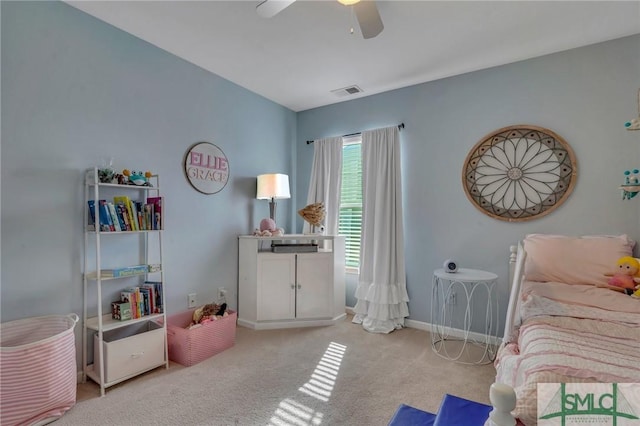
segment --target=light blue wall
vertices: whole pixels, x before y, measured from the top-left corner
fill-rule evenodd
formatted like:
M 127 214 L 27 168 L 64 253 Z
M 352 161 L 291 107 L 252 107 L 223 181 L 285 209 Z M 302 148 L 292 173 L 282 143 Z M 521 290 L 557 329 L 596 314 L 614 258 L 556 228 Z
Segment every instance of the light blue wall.
M 633 37 L 403 89 L 297 114 L 59 2 L 1 2 L 2 60 L 1 320 L 82 311 L 83 170 L 113 156 L 117 168 L 149 169 L 160 174 L 166 202 L 165 260 L 169 312 L 186 309 L 186 293 L 196 292 L 203 303 L 214 298 L 218 285 L 230 288 L 229 302 L 235 307 L 237 272 L 237 235 L 249 233 L 268 212 L 266 202 L 254 200 L 256 174 L 278 171 L 291 174 L 293 199 L 278 202 L 279 223 L 289 232 L 302 229 L 294 212 L 305 204 L 312 149 L 303 141 L 405 122 L 402 134 L 407 269 L 411 319 L 429 322 L 431 272 L 447 257 L 456 257 L 463 266 L 493 270 L 500 275 L 502 311 L 506 305 L 507 247 L 529 232 L 596 233 L 627 233 L 640 241 L 640 201 L 621 202 L 617 187 L 625 169 L 640 166 L 640 132 L 626 132 L 621 125 L 637 113 L 636 92 L 640 84 L 640 37 Z M 461 187 L 461 166 L 468 151 L 483 135 L 502 126 L 521 123 L 534 124 L 555 130 L 573 146 L 580 164 L 577 185 L 567 203 L 545 218 L 521 224 L 502 223 L 483 215 L 468 202 Z M 232 177 L 223 192 L 207 196 L 194 191 L 185 178 L 181 162 L 188 147 L 201 139 L 217 144 L 229 158 Z M 349 278 L 348 305 L 353 305 L 354 280 Z
M 640 86 L 640 36 L 635 36 L 428 83 L 298 113 L 297 157 L 299 177 L 309 173 L 313 154 L 312 145 L 306 146 L 303 141 L 403 123 L 407 126 L 401 133 L 407 284 L 410 297 L 410 319 L 429 322 L 432 271 L 442 266 L 443 259 L 456 258 L 463 267 L 491 270 L 499 274 L 500 301 L 503 318 L 508 298 L 507 270 L 508 248 L 528 233 L 609 234 L 626 233 L 640 242 L 640 200 L 622 201 L 618 185 L 622 183 L 624 170 L 640 166 L 640 132 L 625 131 L 623 123 L 637 115 L 637 91 Z M 522 223 L 507 223 L 493 219 L 480 212 L 468 201 L 461 184 L 462 166 L 468 152 L 485 135 L 499 128 L 516 124 L 529 124 L 549 128 L 563 137 L 574 149 L 578 164 L 578 176 L 575 189 L 564 205 L 545 217 Z M 304 204 L 309 180 L 297 179 L 298 209 Z M 348 280 L 347 305 L 354 306 L 355 280 Z
M 195 291 L 201 304 L 215 300 L 218 285 L 228 287 L 231 307 L 236 307 L 237 259 L 237 235 L 250 233 L 268 213 L 268 203 L 255 200 L 256 175 L 269 172 L 293 173 L 295 165 L 291 148 L 297 130 L 295 113 L 153 46 L 61 2 L 2 2 L 2 242 L 1 321 L 46 314 L 82 313 L 82 263 L 84 203 L 83 170 L 100 164 L 104 157 L 114 157 L 116 169 L 150 170 L 160 175 L 165 204 L 164 247 L 168 312 L 187 309 L 187 294 Z M 209 141 L 220 147 L 229 159 L 231 175 L 226 188 L 214 195 L 203 195 L 192 188 L 183 173 L 182 163 L 186 150 L 197 141 Z M 278 212 L 280 224 L 291 230 L 293 200 L 281 200 Z

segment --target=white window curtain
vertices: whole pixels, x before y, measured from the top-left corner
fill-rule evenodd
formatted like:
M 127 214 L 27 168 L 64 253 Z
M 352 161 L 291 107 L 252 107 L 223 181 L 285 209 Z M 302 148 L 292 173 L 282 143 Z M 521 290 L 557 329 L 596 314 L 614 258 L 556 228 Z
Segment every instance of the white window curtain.
M 360 324 L 369 332 L 386 333 L 404 327 L 404 318 L 409 315 L 407 302 L 409 301 L 406 285 L 402 210 L 401 167 L 399 130 L 397 126 L 362 132 L 363 213 L 359 279 L 355 294 L 357 300 L 353 322 Z
M 326 212 L 324 224 L 326 235 L 337 235 L 339 215 L 342 172 L 342 137 L 332 137 L 314 141 L 314 155 L 308 194 L 307 200 L 307 204 L 311 204 L 323 201 Z M 303 227 L 303 232 L 307 233 L 311 231 L 310 225 L 305 221 Z

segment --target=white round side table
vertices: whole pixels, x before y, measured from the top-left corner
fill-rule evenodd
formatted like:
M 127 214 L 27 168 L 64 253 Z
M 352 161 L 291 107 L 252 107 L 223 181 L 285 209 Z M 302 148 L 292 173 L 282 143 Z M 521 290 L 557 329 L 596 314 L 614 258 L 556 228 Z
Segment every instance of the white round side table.
M 431 307 L 431 341 L 432 349 L 440 356 L 446 359 L 467 364 L 484 364 L 492 362 L 495 358 L 497 347 L 493 344 L 499 324 L 498 311 L 498 300 L 493 290 L 498 278 L 496 274 L 481 270 L 461 268 L 455 273 L 447 272 L 443 269 L 438 269 L 433 272 Z M 472 326 L 480 332 L 472 332 Z

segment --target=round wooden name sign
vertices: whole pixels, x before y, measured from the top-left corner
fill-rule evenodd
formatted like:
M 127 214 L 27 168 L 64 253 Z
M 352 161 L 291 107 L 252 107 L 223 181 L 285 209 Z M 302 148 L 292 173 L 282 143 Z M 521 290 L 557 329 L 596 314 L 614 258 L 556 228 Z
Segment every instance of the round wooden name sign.
M 202 193 L 207 194 L 214 194 L 222 190 L 226 185 L 230 175 L 228 159 L 221 149 L 212 143 L 204 142 L 199 142 L 190 147 L 185 156 L 184 163 L 185 174 L 193 188 Z

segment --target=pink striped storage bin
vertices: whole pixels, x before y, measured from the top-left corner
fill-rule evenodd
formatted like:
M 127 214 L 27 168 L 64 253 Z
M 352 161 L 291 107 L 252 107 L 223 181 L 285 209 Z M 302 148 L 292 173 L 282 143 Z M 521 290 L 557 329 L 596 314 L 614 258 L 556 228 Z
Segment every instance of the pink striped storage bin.
M 182 365 L 189 366 L 196 364 L 233 346 L 235 342 L 237 313 L 231 310 L 227 311 L 229 315 L 214 321 L 190 329 L 186 328 L 190 325 L 193 315 L 194 309 L 169 316 L 167 320 L 167 332 L 169 359 Z
M 23 424 L 43 424 L 58 418 L 75 405 L 77 376 L 74 327 L 79 318 L 74 313 L 66 316 L 56 315 L 36 317 L 7 322 L 0 324 L 0 423 L 4 426 Z

